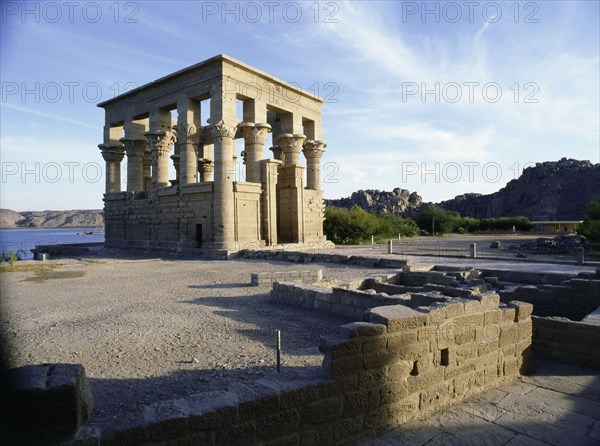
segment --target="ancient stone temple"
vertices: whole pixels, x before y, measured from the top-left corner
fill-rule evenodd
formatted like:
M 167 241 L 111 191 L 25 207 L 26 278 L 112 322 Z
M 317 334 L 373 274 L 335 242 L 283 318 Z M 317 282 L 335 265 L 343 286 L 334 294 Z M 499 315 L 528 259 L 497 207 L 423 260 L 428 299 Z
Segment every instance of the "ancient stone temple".
M 177 253 L 227 253 L 243 249 L 292 243 L 313 245 L 325 242 L 322 225 L 323 209 L 320 174 L 320 161 L 326 145 L 322 138 L 321 112 L 322 100 L 283 81 L 225 55 L 219 55 L 98 104 L 105 109 L 104 141 L 99 146 L 106 164 L 105 217 L 106 247 Z M 121 174 L 126 160 L 126 190 L 121 189 Z M 265 157 L 265 145 L 270 138 L 273 157 Z M 236 140 L 243 140 L 243 149 L 236 150 Z

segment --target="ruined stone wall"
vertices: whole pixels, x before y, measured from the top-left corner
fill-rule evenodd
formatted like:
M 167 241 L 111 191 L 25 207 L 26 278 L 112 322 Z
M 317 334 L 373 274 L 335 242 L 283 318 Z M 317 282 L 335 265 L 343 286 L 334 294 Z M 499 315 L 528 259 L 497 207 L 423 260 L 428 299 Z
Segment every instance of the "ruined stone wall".
M 568 274 L 536 272 L 532 271 L 499 270 L 490 269 L 480 269 L 484 277 L 496 277 L 499 281 L 523 284 L 531 284 L 536 285 L 540 284 L 559 285 L 563 282 L 572 278 L 572 275 Z
M 492 292 L 475 298 L 414 309 L 401 305 L 372 308 L 369 322 L 357 322 L 342 326 L 338 335 L 322 339 L 319 346 L 324 355 L 322 371 L 310 370 L 284 372 L 279 376 L 231 385 L 227 391 L 208 392 L 135 408 L 125 416 L 108 422 L 101 430 L 84 428 L 70 444 L 152 444 L 168 440 L 169 444 L 220 445 L 335 445 L 374 433 L 376 429 L 396 426 L 445 407 L 517 376 L 528 364 L 532 330 L 531 317 L 532 305 L 513 301 L 509 306 L 499 307 L 499 297 Z
M 544 285 L 536 286 L 530 285 L 517 288 L 513 290 L 500 290 L 499 293 L 503 302 L 514 300 L 529 302 L 534 305 L 534 315 L 543 317 L 552 316 L 562 316 L 574 321 L 579 321 L 600 306 L 600 280 L 572 279 L 559 286 Z
M 295 271 L 273 272 L 269 272 L 251 273 L 251 284 L 256 285 L 271 284 L 279 282 L 284 282 L 288 281 L 297 282 L 314 283 L 322 280 L 322 270 L 320 269 L 316 271 Z
M 313 262 L 334 263 L 353 265 L 358 265 L 366 267 L 380 267 L 401 268 L 412 264 L 412 260 L 393 257 L 374 257 L 337 254 L 331 242 L 328 241 L 322 244 L 318 243 L 310 244 L 304 246 L 300 245 L 277 246 L 271 249 L 256 250 L 252 249 L 244 249 L 239 252 L 239 256 L 251 259 L 261 259 L 286 261 L 300 263 L 309 263 Z M 306 248 L 306 252 L 301 250 Z
M 557 359 L 578 364 L 600 370 L 600 331 L 598 325 L 570 321 L 563 318 L 550 318 L 533 316 L 533 350 L 537 353 Z
M 309 285 L 302 285 L 295 283 L 287 283 L 282 281 L 274 284 L 271 293 L 271 298 L 276 301 L 334 314 L 345 317 L 353 321 L 363 321 L 364 312 L 375 307 L 386 305 L 395 305 L 403 303 L 407 300 L 397 296 L 389 296 L 383 293 L 372 293 L 354 289 L 348 289 L 339 287 L 327 288 Z

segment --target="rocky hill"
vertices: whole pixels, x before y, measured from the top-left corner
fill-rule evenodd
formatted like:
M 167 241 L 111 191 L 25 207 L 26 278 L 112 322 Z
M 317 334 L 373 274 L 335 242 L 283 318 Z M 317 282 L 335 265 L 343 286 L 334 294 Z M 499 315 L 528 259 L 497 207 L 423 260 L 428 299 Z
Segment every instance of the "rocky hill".
M 443 208 L 459 212 L 463 216 L 482 218 L 489 218 L 517 216 L 524 216 L 534 220 L 582 220 L 585 216 L 585 208 L 592 199 L 600 195 L 600 164 L 593 164 L 589 161 L 585 161 L 563 158 L 559 161 L 538 163 L 534 166 L 525 169 L 519 178 L 511 181 L 503 188 L 492 194 L 485 195 L 474 193 L 469 193 L 438 203 Z M 418 214 L 423 202 L 418 193 L 396 187 L 392 192 L 373 190 L 359 190 L 346 198 L 325 200 L 326 205 L 350 209 L 354 204 L 366 210 L 389 213 L 405 217 L 412 217 Z
M 42 227 L 52 228 L 57 227 L 104 227 L 103 210 L 81 210 L 59 211 L 28 211 L 18 212 L 6 209 L 0 209 L 0 228 L 6 229 L 11 228 Z
M 373 210 L 377 212 L 390 213 L 397 215 L 410 217 L 417 214 L 418 210 L 422 203 L 422 198 L 416 192 L 410 193 L 407 189 L 395 188 L 392 192 L 373 190 L 370 189 L 353 192 L 351 196 L 346 198 L 325 200 L 326 205 L 349 209 L 353 206 L 356 205 L 366 210 Z
M 462 216 L 485 218 L 524 216 L 534 220 L 582 220 L 585 215 L 585 207 L 594 198 L 600 195 L 600 164 L 593 164 L 589 161 L 585 161 L 563 158 L 556 162 L 544 162 L 525 169 L 519 178 L 511 181 L 503 188 L 492 194 L 485 195 L 477 194 L 466 194 L 438 203 L 442 208 L 459 212 Z

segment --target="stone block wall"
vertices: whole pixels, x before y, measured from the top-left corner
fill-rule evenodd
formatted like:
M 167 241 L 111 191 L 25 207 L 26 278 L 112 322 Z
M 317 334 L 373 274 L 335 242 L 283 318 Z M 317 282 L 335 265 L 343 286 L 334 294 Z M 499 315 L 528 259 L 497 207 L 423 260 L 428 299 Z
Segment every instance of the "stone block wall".
M 537 353 L 557 359 L 600 370 L 600 331 L 600 327 L 596 324 L 576 322 L 560 318 L 553 318 L 532 316 L 533 328 L 533 350 Z
M 378 257 L 346 255 L 336 253 L 330 241 L 322 245 L 318 243 L 310 243 L 304 246 L 300 245 L 278 246 L 259 250 L 253 249 L 244 249 L 239 252 L 239 256 L 251 259 L 268 259 L 302 263 L 320 262 L 327 263 L 335 263 L 368 267 L 402 268 L 411 265 L 412 261 L 409 259 Z M 301 251 L 304 247 L 308 251 Z
M 600 280 L 572 279 L 559 286 L 543 285 L 536 286 L 532 285 L 524 286 L 509 290 L 500 290 L 499 293 L 503 302 L 518 300 L 528 302 L 534 305 L 534 315 L 543 317 L 550 316 L 565 317 L 574 321 L 579 321 L 600 306 Z
M 272 285 L 271 298 L 276 301 L 334 314 L 345 317 L 353 321 L 363 321 L 365 311 L 378 306 L 394 305 L 406 303 L 406 299 L 410 300 L 410 296 L 389 296 L 384 293 L 374 293 L 353 289 L 338 287 L 329 288 L 293 283 L 279 282 Z
M 364 411 L 365 421 L 375 419 L 384 424 L 395 425 L 426 414 L 485 389 L 496 386 L 500 381 L 513 378 L 529 367 L 532 329 L 531 318 L 532 305 L 515 301 L 505 307 L 499 307 L 499 297 L 493 292 L 463 302 L 450 302 L 414 309 L 401 305 L 378 307 L 370 311 L 370 323 L 358 322 L 341 327 L 346 331 L 337 339 L 324 340 L 320 347 L 325 353 L 324 369 L 335 379 L 357 378 L 361 401 L 369 401 L 369 394 L 378 394 L 378 404 L 376 408 Z
M 213 391 L 134 408 L 124 416 L 104 424 L 102 428 L 84 428 L 70 444 L 80 446 L 90 444 L 155 444 L 213 446 L 337 445 L 371 434 L 382 428 L 397 426 L 514 378 L 528 365 L 532 329 L 530 304 L 515 302 L 500 308 L 497 294 L 489 293 L 471 299 L 415 308 L 399 305 L 372 308 L 369 322 L 355 322 L 340 327 L 339 335 L 321 339 L 319 346 L 324 355 L 322 371 L 307 369 L 249 382 L 232 384 L 227 391 Z
M 160 252 L 185 248 L 195 248 L 213 238 L 212 195 L 212 184 L 198 184 L 195 189 L 186 188 L 184 194 L 177 194 L 174 188 L 159 191 L 153 199 L 135 199 L 135 194 L 124 192 L 105 196 L 105 247 Z M 197 224 L 202 226 L 202 241 L 195 240 Z
M 269 272 L 251 273 L 251 284 L 254 285 L 271 284 L 279 282 L 297 282 L 312 283 L 321 281 L 323 277 L 321 269 L 314 271 L 296 271 L 274 272 Z
M 480 269 L 484 277 L 494 277 L 501 281 L 506 282 L 538 285 L 536 284 L 559 285 L 563 282 L 572 278 L 571 274 L 563 273 L 550 273 L 527 271 L 504 270 L 486 269 Z

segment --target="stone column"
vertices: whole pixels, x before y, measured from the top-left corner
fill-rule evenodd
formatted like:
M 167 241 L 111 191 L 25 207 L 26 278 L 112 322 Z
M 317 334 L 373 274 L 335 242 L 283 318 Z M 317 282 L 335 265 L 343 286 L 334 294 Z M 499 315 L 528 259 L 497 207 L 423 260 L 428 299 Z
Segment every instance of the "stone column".
M 302 145 L 305 139 L 306 139 L 305 135 L 299 134 L 295 134 L 285 133 L 278 136 L 279 145 L 282 149 L 285 157 L 284 164 L 289 165 L 295 164 L 296 165 L 300 165 L 300 153 L 302 149 Z
M 198 164 L 197 149 L 199 137 L 199 133 L 195 124 L 178 124 L 176 128 L 179 147 L 179 154 L 180 160 L 179 165 L 180 179 L 181 185 L 196 183 L 196 174 L 198 170 Z
M 271 125 L 264 123 L 257 123 L 243 122 L 237 125 L 242 131 L 245 143 L 245 154 L 244 159 L 246 166 L 246 182 L 261 183 L 261 173 L 260 162 L 264 156 L 264 146 L 268 134 L 271 129 Z
M 122 145 L 116 145 L 100 144 L 98 146 L 106 163 L 106 171 L 105 176 L 106 178 L 105 193 L 110 193 L 121 192 L 121 171 L 120 164 L 124 157 L 125 151 Z
M 147 144 L 145 139 L 129 138 L 121 138 L 120 141 L 124 146 L 127 157 L 127 192 L 139 192 L 144 191 L 144 158 Z
M 181 183 L 180 182 L 180 172 L 181 158 L 179 154 L 175 154 L 170 156 L 170 158 L 173 162 L 174 168 L 176 173 L 176 177 L 174 181 L 175 182 L 172 182 L 173 185 Z
M 168 130 L 158 130 L 160 131 L 148 132 L 145 133 L 149 143 L 152 155 L 152 184 L 156 187 L 167 187 L 169 184 L 168 164 L 169 158 L 169 153 L 176 138 L 172 132 Z
M 307 184 L 306 186 L 308 189 L 321 190 L 320 169 L 320 160 L 325 151 L 326 143 L 319 140 L 307 140 L 304 144 L 303 152 L 307 161 Z
M 146 150 L 143 157 L 143 165 L 144 191 L 150 190 L 152 183 L 152 176 L 151 172 L 152 164 L 152 155 L 146 144 Z
M 234 248 L 235 241 L 234 236 L 234 205 L 233 182 L 234 175 L 233 162 L 233 149 L 234 143 L 233 139 L 236 132 L 236 126 L 226 123 L 222 119 L 212 125 L 211 132 L 214 142 L 214 231 L 215 248 L 228 250 Z
M 200 174 L 200 182 L 210 182 L 210 177 L 214 170 L 214 164 L 211 159 L 203 158 L 198 158 L 198 171 Z

